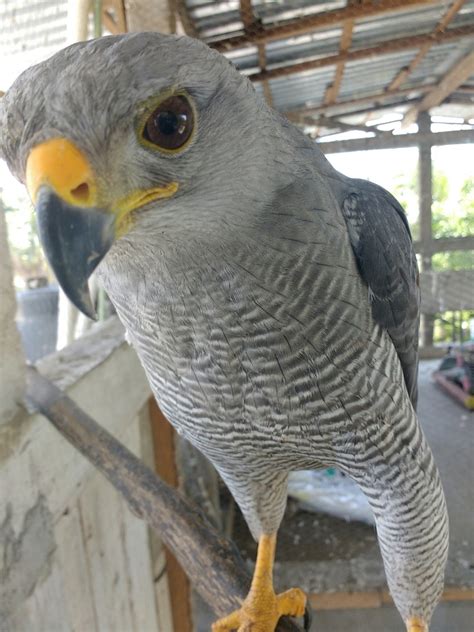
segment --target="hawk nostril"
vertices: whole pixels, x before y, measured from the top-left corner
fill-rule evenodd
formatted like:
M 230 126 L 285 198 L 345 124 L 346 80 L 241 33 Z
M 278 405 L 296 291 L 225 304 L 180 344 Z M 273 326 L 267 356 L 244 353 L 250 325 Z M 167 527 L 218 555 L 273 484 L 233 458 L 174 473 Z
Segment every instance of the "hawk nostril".
M 73 198 L 79 202 L 83 203 L 88 201 L 90 196 L 90 190 L 89 186 L 87 182 L 84 182 L 71 190 L 71 194 Z

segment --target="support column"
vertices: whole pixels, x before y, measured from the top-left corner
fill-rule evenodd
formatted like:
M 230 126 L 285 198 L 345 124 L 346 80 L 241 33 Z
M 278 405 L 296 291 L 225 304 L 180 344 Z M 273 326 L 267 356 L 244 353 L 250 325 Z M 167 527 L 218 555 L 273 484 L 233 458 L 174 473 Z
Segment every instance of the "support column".
M 25 381 L 25 362 L 19 334 L 15 324 L 16 302 L 13 284 L 13 275 L 8 244 L 4 207 L 0 199 L 0 332 L 0 426 L 12 419 L 23 396 Z
M 91 0 L 68 0 L 67 38 L 69 45 L 80 41 L 87 40 L 89 11 L 91 6 Z
M 422 140 L 419 145 L 418 179 L 419 185 L 419 212 L 420 234 L 421 272 L 432 270 L 432 175 L 431 142 L 428 140 Z M 431 315 L 422 314 L 421 319 L 421 346 L 430 348 L 433 344 L 433 337 L 434 317 Z M 428 112 L 421 112 L 418 116 L 417 122 L 420 133 L 430 133 L 431 129 L 431 118 Z
M 59 350 L 67 346 L 76 338 L 80 337 L 86 330 L 90 328 L 92 321 L 79 312 L 79 311 L 69 300 L 64 293 L 59 287 L 58 316 L 58 326 L 56 348 Z M 67 33 L 67 40 L 69 44 L 87 40 L 88 34 L 89 15 L 92 7 L 92 0 L 68 0 Z
M 173 6 L 175 3 L 168 2 L 168 0 L 155 0 L 152 3 L 147 0 L 130 0 L 126 3 L 127 21 L 128 32 L 149 31 L 157 31 L 164 34 L 176 32 L 176 21 Z

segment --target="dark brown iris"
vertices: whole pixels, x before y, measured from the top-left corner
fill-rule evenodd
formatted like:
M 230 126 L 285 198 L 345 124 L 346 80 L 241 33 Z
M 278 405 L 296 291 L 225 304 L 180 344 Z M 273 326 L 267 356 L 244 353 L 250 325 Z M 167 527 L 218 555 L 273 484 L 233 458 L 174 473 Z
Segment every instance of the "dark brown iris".
M 192 133 L 194 125 L 194 116 L 192 108 L 187 98 L 182 95 L 177 96 L 173 96 L 160 103 L 147 120 L 143 132 L 143 137 L 148 141 L 161 148 L 169 150 L 176 150 L 182 147 L 189 139 Z

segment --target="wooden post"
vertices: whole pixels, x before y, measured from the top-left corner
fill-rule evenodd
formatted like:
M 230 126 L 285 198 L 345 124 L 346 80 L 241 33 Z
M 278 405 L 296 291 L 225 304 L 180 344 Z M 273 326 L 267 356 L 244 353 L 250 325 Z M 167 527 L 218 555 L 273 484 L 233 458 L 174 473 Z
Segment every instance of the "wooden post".
M 88 19 L 91 1 L 89 0 L 68 0 L 68 7 L 67 30 L 67 39 L 70 44 L 87 39 L 88 25 Z
M 164 34 L 173 33 L 176 27 L 176 20 L 172 4 L 166 0 L 155 0 L 152 2 L 145 0 L 129 0 L 125 4 L 126 23 L 128 32 L 151 31 L 157 31 Z
M 432 232 L 432 166 L 431 151 L 432 145 L 429 139 L 419 141 L 419 160 L 418 167 L 419 189 L 419 213 L 420 235 L 421 271 L 425 272 L 432 269 L 432 243 L 433 239 Z M 430 348 L 433 344 L 433 335 L 434 319 L 432 315 L 422 314 L 421 319 L 421 346 Z M 418 117 L 418 123 L 419 133 L 429 134 L 431 130 L 431 118 L 428 112 L 421 112 Z
M 175 433 L 173 428 L 159 408 L 153 396 L 148 404 L 153 442 L 155 465 L 155 470 L 165 483 L 175 488 L 178 488 L 178 474 L 175 457 Z M 191 593 L 189 581 L 185 573 L 176 558 L 168 547 L 165 547 L 166 564 L 174 628 L 175 632 L 192 632 L 193 627 L 190 601 Z
M 0 424 L 10 421 L 17 409 L 17 405 L 22 399 L 24 393 L 25 375 L 25 362 L 21 346 L 19 334 L 15 324 L 16 303 L 13 282 L 13 273 L 10 258 L 4 209 L 0 198 L 0 331 Z

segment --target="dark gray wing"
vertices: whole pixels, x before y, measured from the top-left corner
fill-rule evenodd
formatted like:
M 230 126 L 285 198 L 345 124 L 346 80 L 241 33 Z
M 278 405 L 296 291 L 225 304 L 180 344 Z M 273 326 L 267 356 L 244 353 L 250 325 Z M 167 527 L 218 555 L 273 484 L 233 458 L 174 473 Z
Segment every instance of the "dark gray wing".
M 392 195 L 377 185 L 363 180 L 347 179 L 342 197 L 338 196 L 348 228 L 351 243 L 361 275 L 368 285 L 374 319 L 387 330 L 393 342 L 401 363 L 408 392 L 415 408 L 417 403 L 418 343 L 420 297 L 418 269 L 410 231 L 404 210 Z

